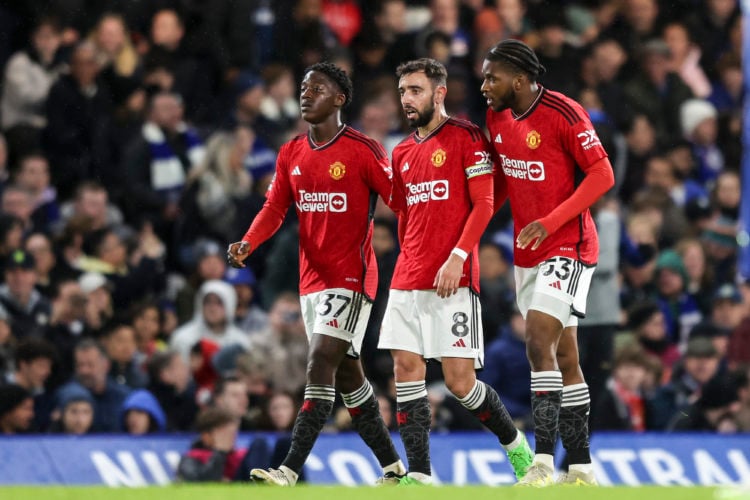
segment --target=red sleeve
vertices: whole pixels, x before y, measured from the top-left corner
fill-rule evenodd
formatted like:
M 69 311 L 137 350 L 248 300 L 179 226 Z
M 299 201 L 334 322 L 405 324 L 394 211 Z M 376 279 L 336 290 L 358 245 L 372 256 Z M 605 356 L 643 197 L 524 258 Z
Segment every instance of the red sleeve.
M 608 159 L 604 157 L 584 169 L 585 177 L 571 197 L 566 200 L 540 221 L 550 235 L 567 222 L 583 212 L 593 204 L 614 185 L 614 177 L 612 167 Z
M 472 204 L 472 208 L 456 247 L 467 253 L 471 252 L 479 241 L 491 218 L 494 213 L 493 208 L 493 177 L 490 175 L 479 175 L 468 180 L 469 193 Z
M 367 170 L 367 178 L 368 184 L 394 212 L 398 213 L 400 208 L 392 205 L 391 198 L 393 173 L 390 161 L 387 155 L 381 145 L 380 149 L 383 156 L 373 156 Z
M 254 219 L 250 227 L 242 239 L 250 244 L 251 252 L 273 235 L 282 224 L 287 211 L 292 201 L 291 192 L 291 185 L 289 179 L 286 159 L 287 153 L 287 147 L 282 147 L 278 156 L 275 175 L 268 189 L 266 202 L 259 213 Z
M 407 206 L 406 201 L 406 190 L 399 172 L 396 169 L 392 169 L 391 188 L 390 196 L 387 201 L 387 205 L 396 213 L 406 213 Z M 392 165 L 398 165 L 401 163 L 396 160 L 396 154 L 394 152 Z

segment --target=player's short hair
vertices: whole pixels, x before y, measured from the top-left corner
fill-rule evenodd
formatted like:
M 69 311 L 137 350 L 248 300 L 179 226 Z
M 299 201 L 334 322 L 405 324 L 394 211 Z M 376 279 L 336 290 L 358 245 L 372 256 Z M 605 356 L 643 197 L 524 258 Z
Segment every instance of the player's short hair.
M 237 419 L 227 410 L 215 407 L 209 407 L 199 413 L 197 417 L 195 426 L 197 431 L 201 433 L 211 432 L 213 430 L 235 421 Z
M 447 70 L 444 65 L 435 59 L 427 58 L 421 58 L 403 63 L 396 68 L 396 75 L 399 79 L 406 75 L 419 72 L 424 72 L 428 79 L 432 82 L 433 86 L 447 86 Z
M 515 73 L 523 73 L 527 75 L 530 80 L 535 82 L 537 78 L 544 74 L 546 69 L 540 62 L 534 50 L 526 44 L 518 40 L 512 39 L 506 39 L 501 41 L 491 48 L 487 54 L 486 59 L 490 61 L 499 63 L 509 68 Z
M 347 106 L 351 103 L 353 95 L 353 86 L 351 80 L 344 70 L 332 63 L 328 62 L 321 62 L 312 65 L 305 69 L 304 74 L 314 71 L 324 74 L 338 86 L 340 91 L 345 97 L 345 101 L 343 107 Z

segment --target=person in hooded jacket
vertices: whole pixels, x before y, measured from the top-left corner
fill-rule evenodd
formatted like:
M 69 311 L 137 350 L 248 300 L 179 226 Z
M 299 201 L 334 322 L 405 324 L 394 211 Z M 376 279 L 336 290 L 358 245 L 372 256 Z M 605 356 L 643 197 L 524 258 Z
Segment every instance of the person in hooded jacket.
M 159 432 L 164 432 L 166 427 L 166 416 L 156 397 L 150 392 L 144 389 L 140 389 L 131 393 L 124 402 L 121 411 L 121 415 L 120 419 L 123 430 L 129 434 L 134 435 L 141 435 Z
M 222 347 L 236 343 L 248 349 L 250 343 L 248 337 L 244 332 L 234 325 L 234 317 L 237 300 L 236 293 L 233 287 L 227 283 L 220 280 L 209 280 L 203 284 L 196 295 L 195 302 L 195 312 L 192 320 L 174 331 L 170 341 L 170 347 L 180 352 L 187 361 L 191 349 L 198 342 L 202 340 L 209 340 Z

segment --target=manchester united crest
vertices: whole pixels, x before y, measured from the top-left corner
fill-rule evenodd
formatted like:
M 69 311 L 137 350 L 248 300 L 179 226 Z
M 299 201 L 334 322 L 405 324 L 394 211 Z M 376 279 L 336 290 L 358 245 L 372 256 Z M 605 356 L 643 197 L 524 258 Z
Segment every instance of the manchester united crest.
M 431 160 L 435 167 L 441 167 L 445 163 L 446 159 L 446 153 L 441 147 L 432 153 Z
M 538 148 L 540 144 L 541 140 L 540 134 L 536 130 L 532 130 L 527 134 L 526 139 L 526 143 L 529 148 L 533 150 Z
M 330 165 L 329 169 L 329 173 L 331 177 L 335 180 L 339 180 L 344 177 L 345 173 L 346 173 L 346 169 L 345 165 L 341 162 L 338 161 Z

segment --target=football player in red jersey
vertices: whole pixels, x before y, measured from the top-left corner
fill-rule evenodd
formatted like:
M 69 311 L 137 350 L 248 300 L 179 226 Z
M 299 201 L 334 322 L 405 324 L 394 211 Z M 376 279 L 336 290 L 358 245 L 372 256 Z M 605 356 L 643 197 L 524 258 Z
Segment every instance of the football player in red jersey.
M 401 246 L 393 277 L 378 347 L 392 352 L 397 396 L 397 420 L 408 458 L 409 474 L 400 481 L 406 484 L 432 482 L 429 449 L 430 410 L 425 384 L 426 359 L 441 360 L 446 386 L 456 398 L 499 438 L 518 478 L 522 478 L 531 462 L 532 454 L 524 435 L 516 429 L 511 418 L 494 389 L 477 380 L 475 370 L 483 365 L 483 337 L 478 292 L 478 241 L 493 213 L 493 164 L 487 139 L 475 124 L 447 116 L 444 106 L 447 72 L 443 65 L 432 59 L 420 59 L 402 64 L 397 70 L 401 103 L 407 119 L 416 130 L 393 150 L 393 187 L 391 205 L 398 211 Z
M 559 483 L 595 484 L 589 449 L 588 416 L 590 408 L 589 392 L 579 365 L 576 336 L 577 318 L 584 315 L 589 286 L 598 255 L 598 236 L 588 208 L 615 184 L 611 165 L 586 111 L 574 100 L 538 85 L 537 78 L 545 71 L 534 51 L 521 41 L 508 39 L 500 42 L 489 51 L 483 63 L 484 79 L 481 90 L 488 104 L 487 125 L 499 162 L 495 177 L 495 210 L 510 198 L 516 241 L 514 256 L 517 302 L 527 324 L 526 343 L 531 369 L 532 412 L 535 426 L 536 453 L 533 465 L 520 484 L 542 486 L 553 483 L 554 451 L 558 430 L 568 455 L 569 470 L 558 478 Z M 577 169 L 585 173 L 582 182 L 575 181 Z
M 388 201 L 390 195 L 390 164 L 382 145 L 341 122 L 341 109 L 351 101 L 352 85 L 347 75 L 331 63 L 318 63 L 307 69 L 301 85 L 300 104 L 303 119 L 310 124 L 309 133 L 300 135 L 283 145 L 278 156 L 275 175 L 268 192 L 265 204 L 241 241 L 230 244 L 226 255 L 231 266 L 242 267 L 247 256 L 278 229 L 290 205 L 294 204 L 299 220 L 300 256 L 300 298 L 310 349 L 304 400 L 295 422 L 290 450 L 279 469 L 252 469 L 251 477 L 269 484 L 289 486 L 294 484 L 323 426 L 331 413 L 336 389 L 340 392 L 352 418 L 353 426 L 375 454 L 384 471 L 380 482 L 395 483 L 406 472 L 383 421 L 372 387 L 364 375 L 359 355 L 377 284 L 377 267 L 371 243 L 373 210 L 377 195 Z

